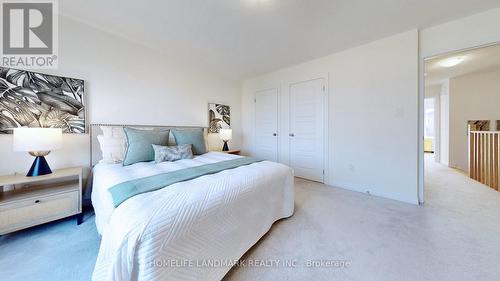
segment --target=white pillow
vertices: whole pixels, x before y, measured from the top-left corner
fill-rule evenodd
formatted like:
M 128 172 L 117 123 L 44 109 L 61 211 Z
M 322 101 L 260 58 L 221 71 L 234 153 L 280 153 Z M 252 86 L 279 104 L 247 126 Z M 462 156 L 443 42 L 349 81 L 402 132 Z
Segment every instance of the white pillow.
M 114 164 L 123 162 L 127 147 L 126 138 L 122 127 L 100 127 L 104 135 L 98 135 L 97 138 L 99 142 L 102 154 L 102 158 L 101 163 Z
M 113 127 L 101 126 L 100 129 L 102 130 L 104 137 L 112 137 L 117 138 L 126 139 L 125 133 L 124 132 L 123 127 Z
M 120 163 L 123 161 L 125 155 L 126 149 L 126 144 L 124 139 L 110 137 L 106 137 L 103 135 L 98 135 L 97 138 L 99 142 L 102 154 L 102 158 L 101 163 L 111 164 Z

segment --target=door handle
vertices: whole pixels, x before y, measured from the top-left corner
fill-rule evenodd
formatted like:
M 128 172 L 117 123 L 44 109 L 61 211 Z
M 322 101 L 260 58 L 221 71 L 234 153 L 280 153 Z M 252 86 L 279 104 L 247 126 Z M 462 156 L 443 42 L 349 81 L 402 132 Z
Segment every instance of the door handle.
M 273 133 L 273 136 L 277 136 L 277 133 Z
M 289 135 L 290 137 L 294 137 L 294 133 L 290 133 Z

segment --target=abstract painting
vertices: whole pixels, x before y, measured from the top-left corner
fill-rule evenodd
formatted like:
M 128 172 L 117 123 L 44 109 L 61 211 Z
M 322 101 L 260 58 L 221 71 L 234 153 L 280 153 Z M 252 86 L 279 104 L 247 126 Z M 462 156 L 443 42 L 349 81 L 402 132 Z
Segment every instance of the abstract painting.
M 469 119 L 468 124 L 470 131 L 489 131 L 490 129 L 490 121 L 488 120 L 470 120 Z
M 226 105 L 219 104 L 213 103 L 209 103 L 209 128 L 208 133 L 219 133 L 220 129 L 230 128 L 230 106 Z
M 86 129 L 85 122 L 84 89 L 84 80 L 78 79 L 55 76 L 27 71 L 0 67 L 0 134 L 7 134 L 12 133 L 12 128 L 23 127 L 39 127 L 62 128 L 63 133 L 73 133 L 77 134 L 84 133 Z

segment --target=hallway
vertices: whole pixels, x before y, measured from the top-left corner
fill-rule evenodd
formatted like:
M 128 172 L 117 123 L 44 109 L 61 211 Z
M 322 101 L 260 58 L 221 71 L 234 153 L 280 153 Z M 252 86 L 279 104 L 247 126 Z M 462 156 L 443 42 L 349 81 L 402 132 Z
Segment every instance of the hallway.
M 433 156 L 426 154 L 425 161 L 425 188 L 424 192 L 425 200 L 425 205 L 445 205 L 449 208 L 455 207 L 467 213 L 472 212 L 495 213 L 500 216 L 500 193 L 468 177 L 466 173 L 462 171 L 453 169 L 435 162 Z
M 449 240 L 444 243 L 455 248 L 446 250 L 457 255 L 449 256 L 452 259 L 461 257 L 464 265 L 472 263 L 476 264 L 475 268 L 478 280 L 483 279 L 479 276 L 491 276 L 491 272 L 496 272 L 499 268 L 491 268 L 490 260 L 494 259 L 499 260 L 500 256 L 500 193 L 470 178 L 463 172 L 456 170 L 435 162 L 433 158 L 426 155 L 425 160 L 425 209 L 433 216 L 447 218 L 441 222 L 446 223 L 446 227 L 440 226 L 441 231 L 446 230 Z

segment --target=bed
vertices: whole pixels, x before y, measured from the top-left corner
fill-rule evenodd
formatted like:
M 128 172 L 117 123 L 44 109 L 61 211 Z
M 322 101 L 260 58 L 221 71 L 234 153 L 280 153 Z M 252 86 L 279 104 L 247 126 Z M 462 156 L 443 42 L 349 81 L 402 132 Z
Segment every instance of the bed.
M 108 189 L 120 183 L 182 169 L 210 164 L 242 157 L 218 152 L 210 152 L 187 159 L 156 164 L 152 162 L 137 163 L 129 166 L 99 163 L 99 149 L 96 138 L 102 126 L 124 127 L 121 125 L 91 125 L 91 161 L 93 165 L 92 203 L 94 207 L 98 232 L 103 236 L 92 279 L 96 281 L 109 280 L 221 280 L 244 253 L 258 241 L 270 228 L 275 221 L 293 215 L 294 207 L 293 174 L 291 169 L 284 165 L 268 161 L 261 161 L 170 185 L 164 188 L 134 196 L 115 207 Z

